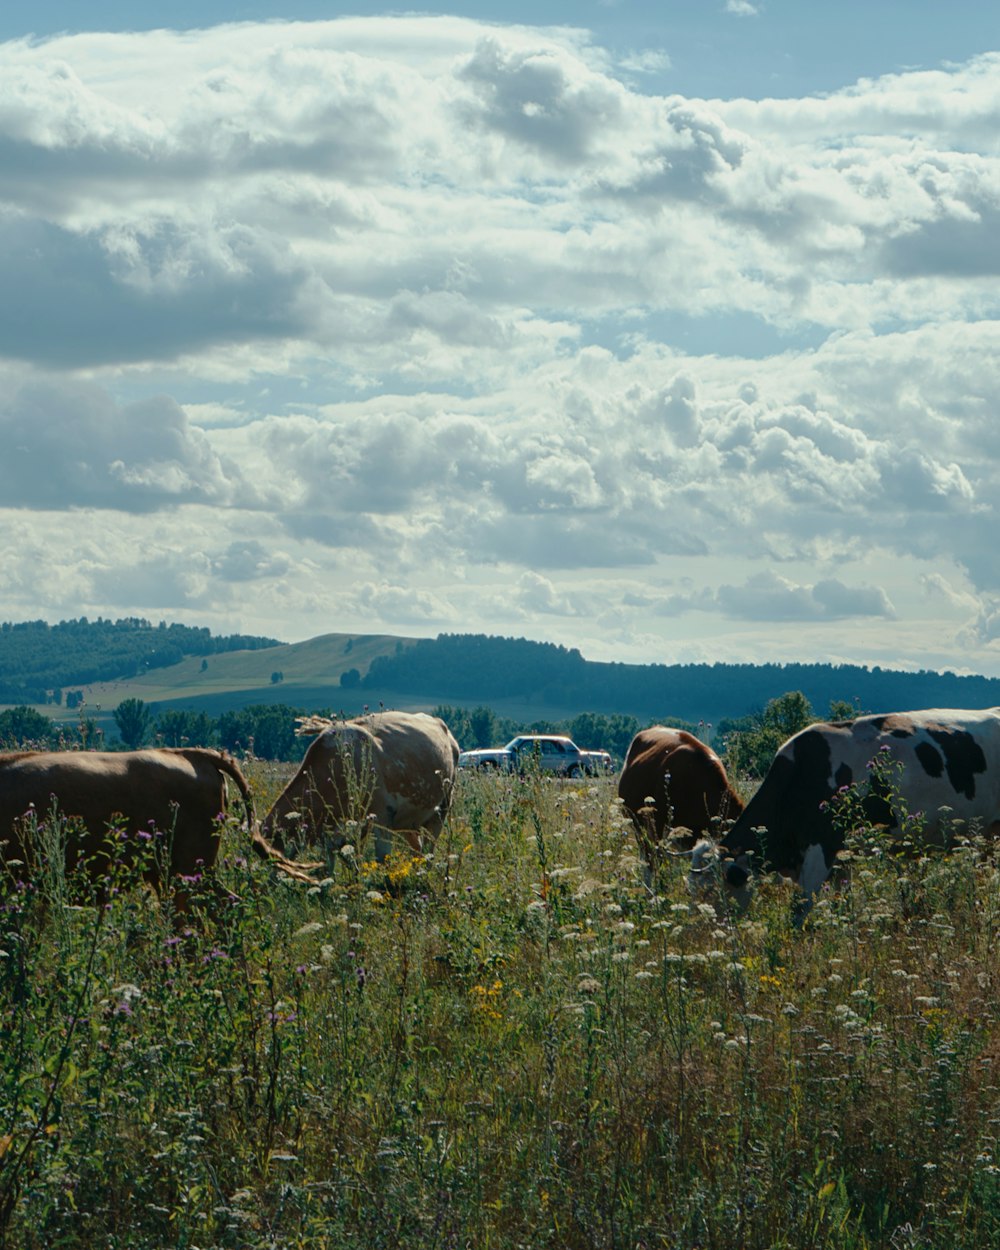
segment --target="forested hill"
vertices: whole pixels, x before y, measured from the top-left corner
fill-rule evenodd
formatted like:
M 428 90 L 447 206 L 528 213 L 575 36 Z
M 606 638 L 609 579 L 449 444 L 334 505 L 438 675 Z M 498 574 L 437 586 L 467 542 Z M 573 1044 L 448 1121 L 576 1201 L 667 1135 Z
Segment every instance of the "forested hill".
M 904 710 L 928 707 L 1000 707 L 1000 679 L 923 671 L 912 673 L 842 664 L 737 664 L 643 665 L 586 661 L 576 649 L 524 640 L 474 635 L 442 635 L 432 640 L 421 640 L 395 654 L 374 659 L 361 685 L 368 690 L 388 689 L 453 702 L 488 702 L 503 699 L 530 698 L 553 705 L 609 712 L 626 711 L 638 716 L 718 717 L 763 708 L 770 699 L 788 690 L 801 690 L 818 712 L 826 709 L 832 700 L 849 701 L 862 711 Z
M 281 645 L 274 639 L 241 635 L 213 636 L 208 629 L 161 623 L 156 626 L 141 618 L 90 621 L 84 617 L 51 625 L 43 621 L 0 624 L 0 703 L 60 703 L 63 687 L 132 677 L 144 671 L 173 665 L 188 656 L 205 656 L 227 651 L 256 649 Z
M 801 690 L 819 715 L 825 715 L 832 700 L 850 703 L 860 711 L 905 710 L 926 707 L 1000 707 L 1000 679 L 923 671 L 911 673 L 852 665 L 804 664 L 631 664 L 588 661 L 575 649 L 523 639 L 452 633 L 432 639 L 372 638 L 376 654 L 349 635 L 329 635 L 287 647 L 269 638 L 241 635 L 213 636 L 208 629 L 129 618 L 115 621 L 79 619 L 51 625 L 41 621 L 0 624 L 0 704 L 76 705 L 69 700 L 90 683 L 140 681 L 125 693 L 152 703 L 199 698 L 198 707 L 213 714 L 241 703 L 223 700 L 230 663 L 211 665 L 212 694 L 203 696 L 192 678 L 198 665 L 181 666 L 175 694 L 169 669 L 187 658 L 279 648 L 272 656 L 232 658 L 241 668 L 232 688 L 246 702 L 273 701 L 276 690 L 306 711 L 343 705 L 345 697 L 400 706 L 493 706 L 498 713 L 526 721 L 557 720 L 583 712 L 632 715 L 642 720 L 671 719 L 718 722 L 758 711 L 786 691 Z M 151 670 L 163 675 L 148 694 Z

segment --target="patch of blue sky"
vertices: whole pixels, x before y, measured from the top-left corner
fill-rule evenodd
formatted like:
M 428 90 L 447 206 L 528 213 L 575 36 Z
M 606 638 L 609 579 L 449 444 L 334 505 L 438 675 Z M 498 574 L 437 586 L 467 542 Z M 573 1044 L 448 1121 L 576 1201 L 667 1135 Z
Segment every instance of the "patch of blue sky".
M 809 323 L 798 323 L 793 327 L 778 326 L 753 313 L 742 311 L 719 312 L 698 316 L 678 310 L 659 310 L 597 319 L 589 319 L 581 323 L 579 346 L 601 346 L 620 359 L 629 359 L 635 350 L 637 341 L 659 343 L 679 353 L 693 357 L 720 356 L 760 360 L 791 350 L 815 350 L 830 338 L 830 328 Z

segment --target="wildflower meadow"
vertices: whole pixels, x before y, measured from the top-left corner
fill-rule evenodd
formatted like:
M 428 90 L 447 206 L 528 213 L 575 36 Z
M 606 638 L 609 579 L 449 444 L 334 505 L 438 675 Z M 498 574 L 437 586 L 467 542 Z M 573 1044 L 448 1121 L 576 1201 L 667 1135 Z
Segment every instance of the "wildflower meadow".
M 763 879 L 743 917 L 688 894 L 683 861 L 670 860 L 648 881 L 610 778 L 579 781 L 462 774 L 446 831 L 422 856 L 403 848 L 378 865 L 364 841 L 327 852 L 322 884 L 307 886 L 248 856 L 244 831 L 226 826 L 217 883 L 186 882 L 197 902 L 182 916 L 142 887 L 137 866 L 120 871 L 89 897 L 53 854 L 24 882 L 12 870 L 0 913 L 0 1246 L 29 1250 L 99 1246 L 114 1250 L 335 1247 L 506 1248 L 968 1248 L 1000 1245 L 1000 870 L 992 848 L 974 835 L 946 855 L 887 846 L 874 830 L 852 836 L 841 873 L 802 920 L 787 882 Z M 249 767 L 261 810 L 281 786 L 280 769 Z

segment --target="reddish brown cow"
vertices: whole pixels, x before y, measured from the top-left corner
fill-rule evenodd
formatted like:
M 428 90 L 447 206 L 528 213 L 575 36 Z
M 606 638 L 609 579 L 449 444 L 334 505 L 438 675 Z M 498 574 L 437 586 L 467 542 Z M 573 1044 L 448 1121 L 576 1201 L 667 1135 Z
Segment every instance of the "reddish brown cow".
M 199 748 L 161 748 L 127 752 L 0 752 L 0 858 L 20 861 L 30 874 L 34 848 L 25 841 L 26 822 L 31 816 L 43 823 L 53 811 L 71 823 L 66 850 L 67 866 L 71 870 L 83 862 L 93 877 L 103 874 L 109 862 L 107 839 L 109 826 L 125 834 L 126 851 L 157 830 L 169 842 L 168 876 L 192 876 L 215 865 L 219 849 L 221 816 L 226 809 L 226 777 L 232 779 L 245 805 L 253 849 L 295 877 L 311 879 L 272 849 L 255 828 L 249 783 L 233 759 L 217 751 Z M 162 888 L 161 865 L 154 860 L 147 875 L 152 884 Z
M 730 786 L 723 764 L 714 751 L 693 735 L 685 731 L 655 725 L 637 733 L 631 742 L 619 780 L 618 793 L 634 824 L 641 852 L 652 868 L 667 828 L 686 828 L 693 836 L 707 832 L 713 817 L 736 817 L 743 809 L 743 803 Z

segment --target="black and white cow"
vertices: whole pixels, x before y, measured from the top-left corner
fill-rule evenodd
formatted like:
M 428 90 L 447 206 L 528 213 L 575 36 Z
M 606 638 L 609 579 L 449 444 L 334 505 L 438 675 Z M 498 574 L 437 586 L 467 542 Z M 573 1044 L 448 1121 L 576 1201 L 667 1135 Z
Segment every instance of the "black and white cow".
M 817 723 L 790 737 L 778 751 L 763 782 L 718 848 L 723 858 L 725 881 L 734 890 L 746 885 L 749 863 L 772 869 L 795 880 L 807 896 L 812 896 L 828 875 L 843 841 L 843 829 L 835 823 L 832 799 L 839 789 L 869 780 L 872 760 L 888 760 L 888 786 L 872 785 L 864 801 L 866 817 L 891 829 L 899 826 L 901 814 L 922 815 L 921 838 L 931 845 L 942 845 L 953 827 L 974 822 L 987 831 L 1000 824 L 1000 708 L 981 710 L 937 709 L 863 716 L 854 720 Z M 696 848 L 693 872 L 704 872 L 714 855 L 705 843 Z

